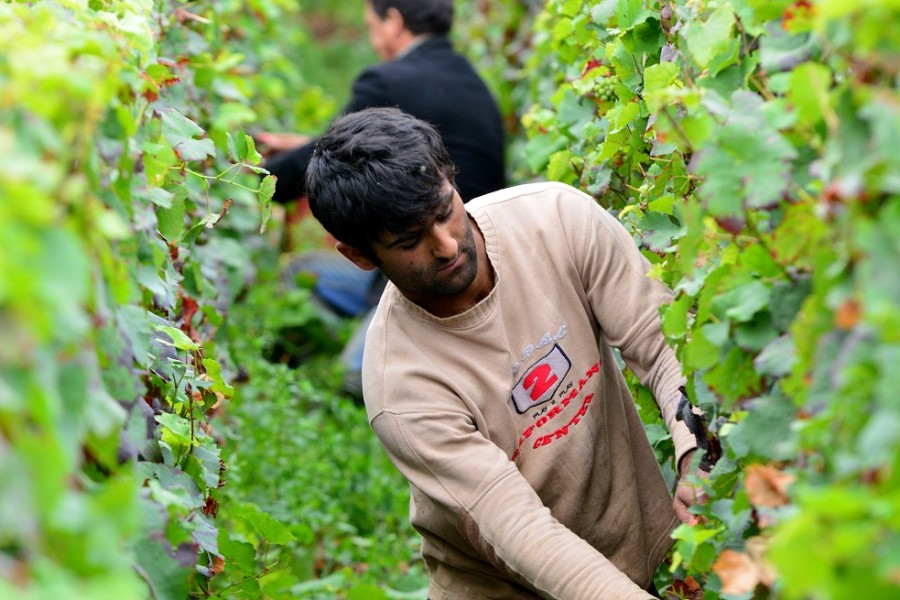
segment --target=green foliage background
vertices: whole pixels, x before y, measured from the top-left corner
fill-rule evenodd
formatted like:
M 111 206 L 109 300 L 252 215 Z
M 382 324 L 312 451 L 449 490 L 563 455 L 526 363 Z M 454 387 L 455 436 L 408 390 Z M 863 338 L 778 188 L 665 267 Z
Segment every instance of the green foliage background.
M 280 247 L 287 236 L 248 130 L 319 131 L 346 98 L 348 81 L 375 57 L 366 46 L 361 3 L 207 0 L 185 3 L 140 0 L 41 1 L 0 3 L 0 338 L 0 598 L 423 598 L 426 581 L 406 514 L 408 493 L 367 428 L 363 409 L 337 393 L 339 374 L 329 355 L 352 327 L 315 309 L 305 282 L 282 281 Z M 701 523 L 677 529 L 675 550 L 657 575 L 657 586 L 671 596 L 718 598 L 888 598 L 900 594 L 900 378 L 900 114 L 899 6 L 891 0 L 816 1 L 487 0 L 459 5 L 456 39 L 483 71 L 507 116 L 511 179 L 550 178 L 578 185 L 619 216 L 677 298 L 664 314 L 664 328 L 726 453 L 707 482 Z M 648 433 L 668 476 L 671 445 L 647 391 L 633 383 Z M 299 369 L 268 360 L 286 327 L 317 349 Z
M 535 21 L 533 47 L 517 85 L 529 87 L 531 103 L 523 117 L 529 139 L 520 157 L 530 170 L 589 190 L 630 228 L 660 277 L 677 292 L 676 302 L 664 312 L 664 328 L 684 367 L 692 397 L 703 406 L 726 451 L 706 485 L 710 501 L 698 511 L 703 523 L 677 529 L 675 555 L 658 582 L 686 595 L 702 584 L 706 597 L 891 598 L 900 594 L 900 487 L 897 476 L 900 430 L 896 360 L 900 353 L 900 134 L 898 7 L 895 2 L 801 1 L 646 2 L 638 0 L 549 0 Z M 650 439 L 665 441 L 650 418 Z
M 267 361 L 280 328 L 299 327 L 316 347 L 339 345 L 350 325 L 329 320 L 310 306 L 308 290 L 280 280 L 279 248 L 286 234 L 271 217 L 272 180 L 260 178 L 259 156 L 244 129 L 320 129 L 339 106 L 349 78 L 373 58 L 366 44 L 323 47 L 308 21 L 364 42 L 360 10 L 341 14 L 334 24 L 321 16 L 325 3 L 303 5 L 278 0 L 177 2 L 75 1 L 0 4 L 0 142 L 8 158 L 0 169 L 0 472 L 0 597 L 23 599 L 158 598 L 410 597 L 424 585 L 415 539 L 405 519 L 407 491 L 368 430 L 363 409 L 337 394 L 333 365 L 315 358 L 299 371 Z

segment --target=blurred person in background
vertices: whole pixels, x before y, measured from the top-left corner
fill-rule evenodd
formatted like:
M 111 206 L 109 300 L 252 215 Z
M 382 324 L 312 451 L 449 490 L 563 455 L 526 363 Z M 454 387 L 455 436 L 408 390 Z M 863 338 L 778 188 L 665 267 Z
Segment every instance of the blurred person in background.
M 371 107 L 396 107 L 433 125 L 439 132 L 458 170 L 457 182 L 464 201 L 505 187 L 504 135 L 500 111 L 487 86 L 466 58 L 453 49 L 449 37 L 453 19 L 453 0 L 365 0 L 365 15 L 370 42 L 382 62 L 363 71 L 353 83 L 350 100 L 343 110 L 344 114 Z M 305 193 L 305 171 L 315 146 L 315 140 L 306 136 L 263 132 L 256 135 L 257 139 L 271 155 L 264 166 L 278 178 L 274 199 L 280 203 L 296 199 Z
M 487 86 L 467 59 L 453 49 L 449 37 L 453 21 L 453 0 L 365 0 L 365 15 L 370 42 L 382 62 L 363 70 L 353 83 L 350 100 L 341 113 L 346 114 L 372 107 L 396 107 L 429 123 L 437 129 L 457 169 L 456 182 L 463 202 L 502 188 L 506 185 L 503 122 L 498 106 Z M 363 273 L 333 253 L 314 252 L 302 257 L 290 266 L 288 276 L 293 277 L 299 271 L 310 272 L 318 278 L 314 289 L 317 296 L 343 316 L 361 316 L 371 311 L 386 281 L 376 271 Z M 317 140 L 302 135 L 264 132 L 255 135 L 263 151 L 268 154 L 264 167 L 277 177 L 274 201 L 283 203 L 303 197 L 306 191 L 305 172 Z M 346 391 L 358 396 L 363 343 L 367 316 L 341 356 L 347 370 Z

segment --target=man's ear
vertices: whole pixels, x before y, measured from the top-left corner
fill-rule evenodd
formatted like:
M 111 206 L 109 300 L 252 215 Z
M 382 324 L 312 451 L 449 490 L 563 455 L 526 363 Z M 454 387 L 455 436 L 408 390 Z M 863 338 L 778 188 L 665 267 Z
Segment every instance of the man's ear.
M 352 262 L 359 268 L 368 271 L 375 269 L 377 265 L 361 250 L 357 248 L 338 241 L 336 245 L 337 250 L 345 257 Z
M 396 8 L 392 7 L 387 9 L 384 19 L 382 21 L 383 25 L 387 27 L 390 32 L 392 38 L 399 38 L 408 32 L 403 15 Z

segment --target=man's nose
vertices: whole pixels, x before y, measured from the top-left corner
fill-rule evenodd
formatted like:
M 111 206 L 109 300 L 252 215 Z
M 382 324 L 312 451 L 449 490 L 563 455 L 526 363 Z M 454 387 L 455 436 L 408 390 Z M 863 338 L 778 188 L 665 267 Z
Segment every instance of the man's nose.
M 452 233 L 448 223 L 436 223 L 432 229 L 432 253 L 436 258 L 449 259 L 455 258 L 458 254 L 458 242 Z

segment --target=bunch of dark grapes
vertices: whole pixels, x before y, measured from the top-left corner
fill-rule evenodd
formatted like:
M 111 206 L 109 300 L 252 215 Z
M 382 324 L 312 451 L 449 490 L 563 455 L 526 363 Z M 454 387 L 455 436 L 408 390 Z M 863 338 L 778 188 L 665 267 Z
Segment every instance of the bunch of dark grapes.
M 604 77 L 595 82 L 595 92 L 598 99 L 605 102 L 611 102 L 616 100 L 617 98 L 614 88 L 619 82 L 617 77 L 613 76 Z

